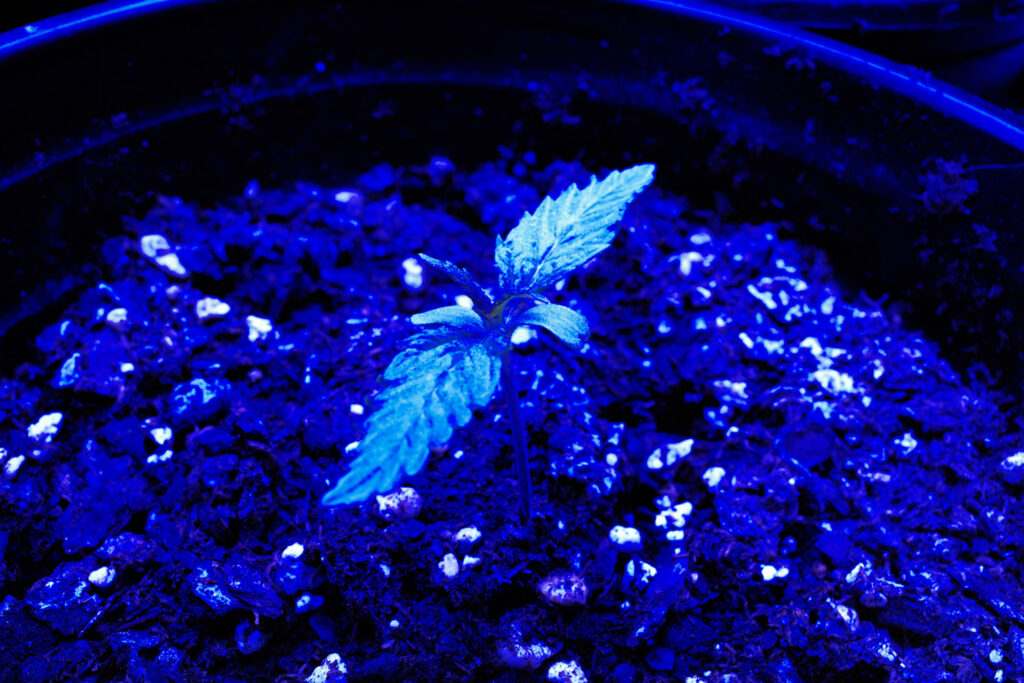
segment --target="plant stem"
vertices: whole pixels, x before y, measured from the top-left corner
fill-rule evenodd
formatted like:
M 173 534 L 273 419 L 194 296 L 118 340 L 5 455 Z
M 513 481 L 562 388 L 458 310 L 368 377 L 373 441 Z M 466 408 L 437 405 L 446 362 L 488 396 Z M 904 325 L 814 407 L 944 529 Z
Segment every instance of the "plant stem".
M 520 410 L 518 390 L 516 384 L 512 353 L 506 353 L 503 359 L 502 368 L 502 381 L 507 406 L 512 422 L 512 435 L 520 493 L 520 522 L 525 525 L 532 516 L 529 464 L 525 430 Z

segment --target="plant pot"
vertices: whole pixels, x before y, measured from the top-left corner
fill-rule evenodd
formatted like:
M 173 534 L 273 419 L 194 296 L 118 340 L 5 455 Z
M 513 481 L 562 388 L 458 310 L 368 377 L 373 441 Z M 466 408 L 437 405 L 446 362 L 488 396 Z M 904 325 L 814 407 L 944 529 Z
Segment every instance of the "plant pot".
M 304 3 L 172 2 L 108 4 L 0 36 L 0 88 L 23 94 L 8 105 L 0 170 L 0 208 L 6 224 L 0 268 L 9 297 L 2 307 L 3 582 L 4 678 L 15 680 L 301 676 L 307 680 L 350 680 L 548 679 L 672 680 L 693 676 L 738 680 L 936 679 L 963 666 L 992 679 L 1019 671 L 1015 505 L 1017 459 L 1008 391 L 1021 377 L 1021 249 L 1015 238 L 1024 132 L 976 99 L 868 54 L 715 6 L 693 3 Z M 517 349 L 536 500 L 535 518 L 520 527 L 505 407 L 498 397 L 434 452 L 400 495 L 327 510 L 318 498 L 345 469 L 373 406 L 377 377 L 411 329 L 407 316 L 453 300 L 458 290 L 415 260 L 417 250 L 456 261 L 493 283 L 491 245 L 544 197 L 607 170 L 655 162 L 655 187 L 635 200 L 612 247 L 550 295 L 593 321 L 591 345 L 572 355 L 536 335 Z M 986 655 L 966 663 L 964 647 Z
M 946 81 L 993 102 L 1020 109 L 1020 94 L 1014 84 L 1019 81 L 1024 25 L 1018 8 L 1011 3 L 980 1 L 954 5 L 928 1 L 901 3 L 876 2 L 854 3 L 780 2 L 756 0 L 748 2 L 741 1 L 724 4 L 768 18 L 788 23 L 881 55 L 898 62 L 919 67 Z
M 507 131 L 518 118 L 506 96 L 556 110 L 560 102 L 629 104 L 632 110 L 661 112 L 672 135 L 653 136 L 620 116 L 574 129 L 550 154 L 581 148 L 587 130 L 652 152 L 659 148 L 683 181 L 708 183 L 703 167 L 683 153 L 690 143 L 677 134 L 679 117 L 751 140 L 770 151 L 772 172 L 757 175 L 755 206 L 791 190 L 796 172 L 776 173 L 775 153 L 841 178 L 842 192 L 866 193 L 853 201 L 820 201 L 811 211 L 827 226 L 840 205 L 863 206 L 862 225 L 885 225 L 883 230 L 829 230 L 840 250 L 854 249 L 866 257 L 845 267 L 871 290 L 920 296 L 921 326 L 941 303 L 946 312 L 935 328 L 959 333 L 941 341 L 953 352 L 1007 353 L 989 364 L 994 368 L 1016 367 L 1021 330 L 1007 313 L 1019 288 L 1015 265 L 1022 260 L 1011 243 L 998 245 L 1005 270 L 963 261 L 942 248 L 979 223 L 1001 234 L 1018 216 L 1015 168 L 1022 137 L 1018 126 L 974 98 L 872 57 L 765 22 L 756 22 L 759 43 L 738 28 L 716 26 L 733 15 L 704 5 L 667 5 L 656 13 L 626 5 L 609 5 L 634 35 L 644 35 L 644 49 L 625 60 L 601 36 L 605 11 L 581 17 L 577 6 L 559 4 L 487 38 L 472 35 L 477 16 L 468 8 L 417 10 L 406 7 L 388 23 L 386 36 L 366 32 L 365 8 L 329 22 L 316 5 L 285 11 L 257 4 L 241 12 L 231 3 L 167 2 L 140 9 L 115 4 L 42 23 L 33 35 L 20 30 L 5 35 L 3 77 L 8 90 L 33 94 L 8 109 L 2 192 L 10 244 L 3 253 L 7 290 L 55 295 L 54 273 L 70 273 L 101 225 L 115 231 L 119 217 L 158 191 L 205 199 L 221 196 L 249 176 L 336 180 L 346 175 L 329 157 L 351 159 L 353 169 L 389 155 L 380 148 L 378 130 L 385 130 L 401 161 L 439 150 L 484 153 L 493 130 Z M 975 172 L 986 188 L 971 203 L 969 215 L 957 213 L 943 222 L 940 237 L 917 225 L 933 218 L 919 198 L 928 160 L 968 154 L 967 165 L 989 167 Z M 389 99 L 369 86 L 428 96 L 447 83 L 474 83 L 498 100 L 491 110 L 481 109 L 482 95 L 428 102 L 397 125 L 376 103 Z M 688 102 L 671 85 L 692 78 L 719 94 L 711 111 L 687 112 Z M 319 123 L 333 115 L 319 100 L 355 96 L 341 127 Z M 3 330 L 39 305 L 28 295 L 6 307 Z M 466 123 L 452 144 L 441 143 L 455 116 Z M 943 262 L 909 263 L 903 255 L 924 250 Z M 558 41 L 559 27 L 572 25 L 589 37 Z M 802 69 L 792 57 L 807 50 L 814 67 Z M 25 260 L 29 242 L 49 247 Z M 833 190 L 823 184 L 807 194 L 828 197 Z M 242 23 L 248 38 L 221 28 Z M 295 109 L 278 115 L 263 103 Z M 652 16 L 668 23 L 662 30 L 649 25 Z M 201 155 L 184 153 L 188 145 L 209 151 Z M 105 41 L 104 50 L 92 50 L 88 40 Z M 194 53 L 181 44 L 210 46 Z M 266 124 L 253 123 L 257 111 Z

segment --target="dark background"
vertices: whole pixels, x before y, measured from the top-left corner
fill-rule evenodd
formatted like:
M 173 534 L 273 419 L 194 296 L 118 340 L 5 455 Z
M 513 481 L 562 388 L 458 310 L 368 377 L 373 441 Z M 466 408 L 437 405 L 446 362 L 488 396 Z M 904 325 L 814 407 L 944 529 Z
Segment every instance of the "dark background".
M 899 63 L 915 65 L 941 79 L 980 96 L 1001 107 L 1024 113 L 1024 0 L 964 0 L 958 3 L 939 0 L 905 0 L 899 3 L 880 0 L 837 0 L 830 2 L 815 0 L 711 0 L 721 4 L 796 25 L 889 58 Z M 62 13 L 98 4 L 98 0 L 0 0 L 0 33 Z

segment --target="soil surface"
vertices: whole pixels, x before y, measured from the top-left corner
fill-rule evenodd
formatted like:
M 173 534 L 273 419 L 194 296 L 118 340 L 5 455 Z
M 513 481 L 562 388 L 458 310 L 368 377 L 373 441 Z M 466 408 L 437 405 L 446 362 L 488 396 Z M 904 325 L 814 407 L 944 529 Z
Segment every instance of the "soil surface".
M 379 385 L 376 379 L 413 328 L 408 315 L 455 302 L 459 289 L 414 256 L 421 251 L 456 262 L 486 285 L 496 281 L 493 243 L 543 198 L 608 171 L 501 151 L 495 162 L 468 170 L 436 157 L 415 168 L 374 167 L 349 187 L 246 188 L 242 196 L 215 207 L 167 197 L 104 246 L 103 277 L 39 334 L 31 359 L 0 382 L 0 679 L 7 681 L 641 681 L 1010 681 L 1024 673 L 1024 602 L 1018 558 L 1024 539 L 1024 447 L 1005 405 L 983 373 L 959 373 L 877 301 L 843 295 L 822 252 L 798 243 L 789 225 L 728 223 L 654 184 L 630 205 L 614 245 L 552 293 L 552 300 L 585 314 L 594 332 L 579 354 L 543 333 L 523 335 L 514 354 L 531 454 L 534 518 L 521 528 L 511 437 L 501 393 L 396 493 L 352 507 L 325 509 L 318 499 L 343 473 Z

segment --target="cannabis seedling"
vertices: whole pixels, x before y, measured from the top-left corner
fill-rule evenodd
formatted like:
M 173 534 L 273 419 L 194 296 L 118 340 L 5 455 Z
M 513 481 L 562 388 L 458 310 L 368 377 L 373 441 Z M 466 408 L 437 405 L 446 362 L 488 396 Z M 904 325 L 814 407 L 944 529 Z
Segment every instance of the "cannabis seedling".
M 362 502 L 374 494 L 393 489 L 403 472 L 413 476 L 423 469 L 431 447 L 446 443 L 453 434 L 452 423 L 463 427 L 470 419 L 474 408 L 487 406 L 501 378 L 511 420 L 523 519 L 530 518 L 530 493 L 526 437 L 521 417 L 511 353 L 513 332 L 520 326 L 543 327 L 574 349 L 580 349 L 590 333 L 586 318 L 567 307 L 551 303 L 542 293 L 611 245 L 627 204 L 652 181 L 655 167 L 649 164 L 612 172 L 600 182 L 594 177 L 582 191 L 574 183 L 556 199 L 546 197 L 533 214 L 526 213 L 505 239 L 496 238 L 495 260 L 499 271 L 497 298 L 492 298 L 466 270 L 446 260 L 420 254 L 421 259 L 445 273 L 464 290 L 481 313 L 462 306 L 446 306 L 411 316 L 411 321 L 424 329 L 407 339 L 403 348 L 381 375 L 386 387 L 375 396 L 376 409 L 366 421 L 366 436 L 359 442 L 349 470 L 321 500 L 325 506 Z

